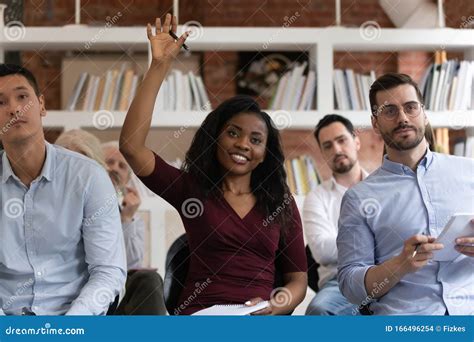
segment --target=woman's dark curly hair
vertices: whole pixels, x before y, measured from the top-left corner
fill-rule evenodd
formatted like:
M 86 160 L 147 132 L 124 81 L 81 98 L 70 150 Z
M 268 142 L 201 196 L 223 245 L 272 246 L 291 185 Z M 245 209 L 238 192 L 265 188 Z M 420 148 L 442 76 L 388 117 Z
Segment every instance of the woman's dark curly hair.
M 272 220 L 280 225 L 284 234 L 292 221 L 292 208 L 290 204 L 291 194 L 286 182 L 286 173 L 284 167 L 284 156 L 281 146 L 279 130 L 275 128 L 269 115 L 261 110 L 255 100 L 248 96 L 238 95 L 223 102 L 216 109 L 209 113 L 195 135 L 186 156 L 182 169 L 192 175 L 201 186 L 205 196 L 222 194 L 221 185 L 224 177 L 222 168 L 218 167 L 219 163 L 217 159 L 217 140 L 227 122 L 233 117 L 241 113 L 252 113 L 265 122 L 268 133 L 265 158 L 251 173 L 251 189 L 256 198 L 256 206 L 268 217 L 272 216 Z

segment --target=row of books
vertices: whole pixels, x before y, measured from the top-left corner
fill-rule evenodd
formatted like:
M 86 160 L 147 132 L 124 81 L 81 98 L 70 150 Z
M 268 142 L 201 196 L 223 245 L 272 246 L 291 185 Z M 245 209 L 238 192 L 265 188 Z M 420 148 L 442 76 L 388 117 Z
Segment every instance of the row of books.
M 320 179 L 318 175 L 314 160 L 310 156 L 306 155 L 302 155 L 292 159 L 286 159 L 284 165 L 287 175 L 287 182 L 291 192 L 297 195 L 305 195 L 312 190 L 320 183 Z
M 119 69 L 115 69 L 107 70 L 103 75 L 99 76 L 93 75 L 86 72 L 81 74 L 74 87 L 72 95 L 69 100 L 66 110 L 73 111 L 95 111 L 99 110 L 122 111 L 127 111 L 134 97 L 141 77 L 131 68 L 127 68 L 125 64 Z M 155 110 L 181 111 L 190 110 L 210 110 L 210 102 L 202 78 L 193 74 L 192 72 L 184 73 L 179 70 L 174 69 L 169 74 L 163 83 L 156 100 Z
M 369 95 L 369 91 L 371 84 L 376 80 L 375 71 L 372 70 L 368 75 L 354 73 L 353 69 L 335 69 L 333 73 L 335 98 L 335 108 L 342 110 L 370 110 Z
M 119 69 L 115 69 L 107 70 L 103 75 L 99 76 L 83 72 L 79 77 L 73 89 L 73 93 L 69 99 L 66 110 L 73 111 L 88 111 L 107 110 L 126 111 L 134 97 L 137 87 L 139 83 L 140 77 L 132 68 L 128 68 L 125 64 Z
M 271 100 L 269 107 L 272 110 L 277 110 L 281 109 L 286 110 L 310 110 L 315 108 L 315 103 L 314 103 L 316 88 L 316 75 L 314 71 L 310 70 L 305 74 L 308 64 L 306 61 L 302 63 L 297 64 L 283 75 L 278 82 L 275 93 Z
M 203 82 L 202 77 L 191 72 L 184 73 L 178 69 L 173 69 L 164 81 L 156 99 L 155 110 L 177 111 L 192 110 L 202 110 L 207 111 L 211 109 L 208 95 Z
M 132 69 L 124 65 L 119 69 L 107 70 L 103 75 L 98 76 L 83 72 L 80 76 L 75 85 L 66 110 L 73 111 L 95 111 L 103 109 L 114 111 L 126 111 L 135 95 L 141 77 Z M 474 61 L 447 60 L 441 63 L 433 63 L 426 71 L 420 83 L 420 88 L 423 94 L 426 109 L 435 111 L 452 110 L 465 110 L 474 108 Z M 160 110 L 174 111 L 193 110 L 210 110 L 209 98 L 201 76 L 173 69 L 163 83 L 157 98 L 155 109 Z M 271 110 L 310 110 L 315 108 L 316 76 L 314 71 L 310 70 L 305 74 L 307 67 L 307 61 L 296 65 L 282 76 L 278 82 L 275 93 L 269 106 Z M 355 73 L 352 69 L 334 69 L 335 108 L 342 110 L 370 110 L 369 95 L 370 86 L 375 80 L 376 76 L 373 70 L 367 75 Z
M 435 111 L 452 110 L 465 110 L 474 108 L 474 61 L 467 61 L 447 60 L 440 63 L 434 63 L 427 69 L 420 82 L 420 89 L 423 94 L 426 109 Z

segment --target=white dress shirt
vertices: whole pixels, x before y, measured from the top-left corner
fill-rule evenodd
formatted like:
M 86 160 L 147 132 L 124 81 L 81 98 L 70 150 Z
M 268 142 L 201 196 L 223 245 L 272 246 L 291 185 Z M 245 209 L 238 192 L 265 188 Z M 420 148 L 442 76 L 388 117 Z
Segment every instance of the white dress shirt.
M 145 228 L 145 224 L 138 214 L 135 214 L 133 221 L 127 223 L 123 223 L 122 226 L 124 237 L 126 253 L 127 261 L 127 270 L 139 269 L 143 267 L 143 263 L 145 251 L 144 250 L 145 246 L 144 242 Z
M 338 224 L 341 202 L 347 188 L 337 183 L 334 177 L 323 182 L 307 195 L 304 202 L 303 215 L 303 224 L 306 240 L 313 257 L 320 266 L 318 267 L 319 279 L 318 285 L 320 289 L 329 280 L 336 278 L 337 272 L 337 253 L 336 241 L 338 230 Z M 362 179 L 366 178 L 368 173 L 362 169 Z

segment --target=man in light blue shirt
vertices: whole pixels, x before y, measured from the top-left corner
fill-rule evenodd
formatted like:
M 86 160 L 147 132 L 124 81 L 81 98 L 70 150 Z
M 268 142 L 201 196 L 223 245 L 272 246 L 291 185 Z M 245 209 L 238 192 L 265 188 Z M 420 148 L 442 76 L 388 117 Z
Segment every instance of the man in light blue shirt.
M 422 96 L 417 86 L 409 76 L 393 73 L 384 75 L 375 81 L 370 90 L 370 99 L 373 110 L 372 123 L 374 129 L 384 140 L 387 150 L 382 166 L 364 180 L 347 191 L 342 201 L 337 242 L 338 252 L 338 279 L 341 291 L 352 303 L 360 305 L 370 304 L 370 308 L 375 314 L 416 315 L 474 315 L 474 247 L 468 245 L 474 244 L 474 222 L 469 223 L 473 226 L 473 235 L 456 240 L 459 257 L 449 262 L 433 261 L 433 252 L 445 247 L 434 240 L 454 213 L 474 213 L 474 160 L 430 152 L 424 137 L 425 127 L 428 122 L 422 103 Z
M 46 115 L 43 96 L 39 92 L 35 77 L 27 70 L 18 66 L 0 64 L 0 135 L 5 149 L 0 155 L 0 314 L 15 315 L 27 314 L 46 315 L 103 315 L 124 286 L 126 275 L 126 263 L 121 225 L 115 192 L 107 173 L 95 162 L 76 153 L 70 152 L 45 142 L 41 118 Z

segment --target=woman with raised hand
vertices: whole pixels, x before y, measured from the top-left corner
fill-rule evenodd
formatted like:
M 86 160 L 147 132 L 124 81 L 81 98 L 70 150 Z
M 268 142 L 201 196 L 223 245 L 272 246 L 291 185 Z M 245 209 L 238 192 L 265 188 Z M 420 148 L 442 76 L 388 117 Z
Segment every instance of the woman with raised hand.
M 149 188 L 176 208 L 181 216 L 188 238 L 190 250 L 190 264 L 184 290 L 174 314 L 190 314 L 216 304 L 245 304 L 251 306 L 263 300 L 269 300 L 269 306 L 253 314 L 286 314 L 292 312 L 305 296 L 307 285 L 306 262 L 301 221 L 294 201 L 287 186 L 279 134 L 268 115 L 262 111 L 254 100 L 246 96 L 237 96 L 224 102 L 208 115 L 196 133 L 187 154 L 181 170 L 168 165 L 164 160 L 145 146 L 157 94 L 173 60 L 189 34 L 185 32 L 176 42 L 169 33 L 170 29 L 176 31 L 176 18 L 168 14 L 163 24 L 156 18 L 156 33 L 149 24 L 147 30 L 152 52 L 152 62 L 139 88 L 127 114 L 120 138 L 120 149 L 134 171 Z M 283 286 L 275 288 L 274 284 L 276 272 L 282 274 Z

